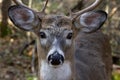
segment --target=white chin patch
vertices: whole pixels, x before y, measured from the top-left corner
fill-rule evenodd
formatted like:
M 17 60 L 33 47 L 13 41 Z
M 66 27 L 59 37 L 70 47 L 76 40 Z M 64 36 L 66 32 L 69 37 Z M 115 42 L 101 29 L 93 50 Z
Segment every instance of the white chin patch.
M 63 63 L 64 64 L 58 67 L 50 67 L 48 63 L 46 61 L 42 60 L 41 62 L 40 75 L 42 80 L 70 80 L 70 78 L 72 74 L 71 69 L 70 62 L 66 61 Z

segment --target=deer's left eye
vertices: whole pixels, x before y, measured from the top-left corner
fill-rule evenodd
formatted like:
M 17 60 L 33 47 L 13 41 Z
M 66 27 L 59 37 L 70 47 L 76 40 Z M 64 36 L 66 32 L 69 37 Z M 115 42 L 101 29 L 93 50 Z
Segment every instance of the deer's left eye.
M 68 39 L 72 39 L 73 33 L 69 33 L 66 38 Z
M 46 38 L 46 36 L 45 32 L 40 32 L 40 37 L 44 39 Z

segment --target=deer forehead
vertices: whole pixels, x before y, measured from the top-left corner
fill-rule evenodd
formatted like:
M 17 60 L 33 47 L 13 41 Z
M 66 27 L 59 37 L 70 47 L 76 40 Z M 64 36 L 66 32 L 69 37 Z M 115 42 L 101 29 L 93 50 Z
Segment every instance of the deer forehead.
M 42 28 L 48 28 L 61 29 L 59 30 L 63 29 L 66 29 L 71 30 L 72 26 L 72 22 L 68 17 L 60 15 L 48 15 L 44 17 L 42 21 Z

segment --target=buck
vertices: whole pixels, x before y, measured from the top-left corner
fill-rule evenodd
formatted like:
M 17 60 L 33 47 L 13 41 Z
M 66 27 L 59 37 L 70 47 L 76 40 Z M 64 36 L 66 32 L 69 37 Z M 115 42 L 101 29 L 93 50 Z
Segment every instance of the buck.
M 107 18 L 107 13 L 101 10 L 95 11 L 93 11 L 100 3 L 103 0 L 97 0 L 92 4 L 88 7 L 82 10 L 75 13 L 71 12 L 69 16 L 64 15 L 50 14 L 48 16 L 45 12 L 46 7 L 48 2 L 48 0 L 46 0 L 46 3 L 43 8 L 40 12 L 38 12 L 29 8 L 25 5 L 19 0 L 12 0 L 17 4 L 12 6 L 8 9 L 8 13 L 9 17 L 14 24 L 14 25 L 23 30 L 28 31 L 34 32 L 37 38 L 37 52 L 38 56 L 39 68 L 38 74 L 39 76 L 39 80 L 111 80 L 111 69 L 112 65 L 111 56 L 111 50 L 108 37 L 102 33 L 100 29 L 102 25 L 103 25 Z

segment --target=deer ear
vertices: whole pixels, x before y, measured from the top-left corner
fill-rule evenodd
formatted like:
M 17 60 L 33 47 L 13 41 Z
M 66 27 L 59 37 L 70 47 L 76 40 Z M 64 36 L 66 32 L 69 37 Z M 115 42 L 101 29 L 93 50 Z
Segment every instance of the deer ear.
M 107 13 L 103 11 L 90 11 L 92 12 L 87 12 L 82 14 L 79 18 L 79 24 L 82 26 L 81 29 L 83 32 L 89 32 L 87 33 L 96 31 L 99 29 L 100 29 L 104 22 L 106 21 L 107 17 Z
M 37 27 L 37 26 L 39 22 L 39 18 L 38 20 L 37 15 L 35 15 L 35 12 L 34 12 L 28 8 L 27 8 L 23 6 L 13 5 L 15 6 L 11 6 L 8 10 L 8 15 L 11 20 L 14 24 L 16 26 L 21 29 L 28 31 L 32 30 Z

